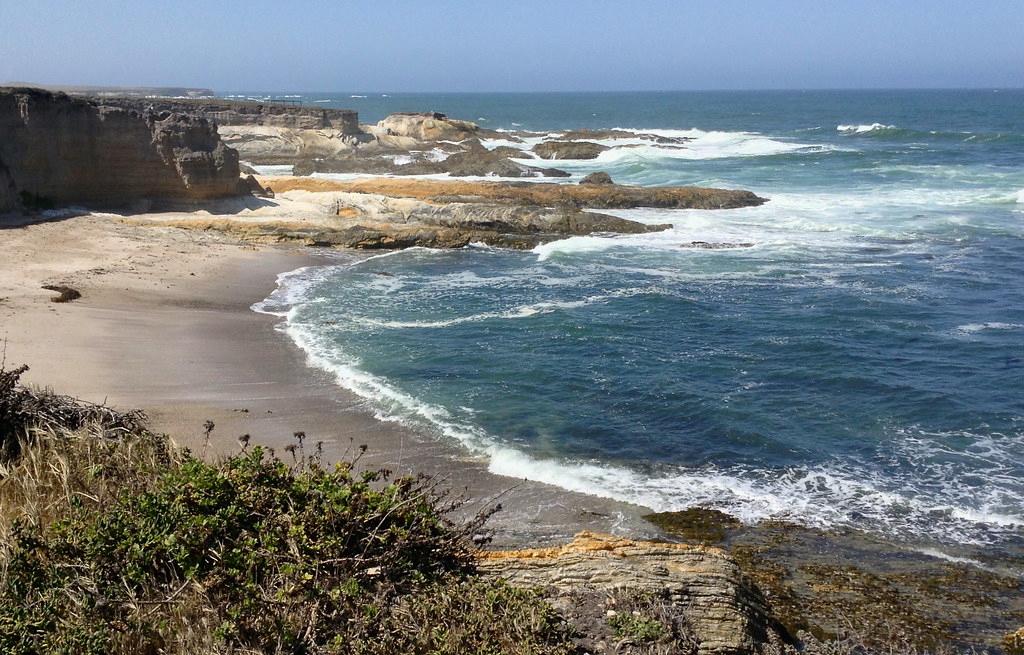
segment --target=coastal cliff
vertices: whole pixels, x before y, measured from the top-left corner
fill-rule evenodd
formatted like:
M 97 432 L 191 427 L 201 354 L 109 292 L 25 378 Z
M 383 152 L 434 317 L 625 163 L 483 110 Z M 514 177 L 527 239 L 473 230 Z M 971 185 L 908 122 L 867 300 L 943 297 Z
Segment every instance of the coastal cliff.
M 32 88 L 1 88 L 0 99 L 0 211 L 42 208 L 72 204 L 117 207 L 141 200 L 202 200 L 240 195 L 238 154 L 222 142 L 213 126 L 205 119 L 185 114 L 130 109 Z
M 765 643 L 782 643 L 789 637 L 778 633 L 768 605 L 760 591 L 740 570 L 736 563 L 722 550 L 698 545 L 637 541 L 582 531 L 568 544 L 560 547 L 512 551 L 485 552 L 480 559 L 480 570 L 520 586 L 548 588 L 553 604 L 571 616 L 578 613 L 581 599 L 593 604 L 593 599 L 579 594 L 586 590 L 608 599 L 613 592 L 627 591 L 631 594 L 651 594 L 665 599 L 665 610 L 684 616 L 695 638 L 698 655 L 721 655 L 759 652 Z M 617 652 L 609 643 L 587 643 L 588 649 L 599 652 Z M 614 618 L 623 609 L 609 607 L 603 614 Z
M 265 126 L 303 130 L 335 129 L 346 135 L 359 134 L 358 113 L 351 110 L 314 107 L 278 102 L 262 102 L 209 98 L 123 97 L 102 97 L 103 104 L 142 111 L 185 113 L 204 118 L 221 126 Z

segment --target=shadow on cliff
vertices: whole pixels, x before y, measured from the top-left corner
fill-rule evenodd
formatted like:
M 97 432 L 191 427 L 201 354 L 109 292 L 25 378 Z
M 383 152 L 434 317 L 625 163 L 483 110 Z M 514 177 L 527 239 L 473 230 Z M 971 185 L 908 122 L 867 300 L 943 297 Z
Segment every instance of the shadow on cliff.
M 89 207 L 75 206 L 34 211 L 0 214 L 0 230 L 20 228 L 37 224 L 63 221 L 90 215 L 124 217 L 135 217 L 149 214 L 205 212 L 217 216 L 237 215 L 245 211 L 251 211 L 268 207 L 275 207 L 280 205 L 272 199 L 249 196 L 241 196 L 205 201 L 166 201 L 154 202 L 146 201 L 136 202 L 128 207 Z

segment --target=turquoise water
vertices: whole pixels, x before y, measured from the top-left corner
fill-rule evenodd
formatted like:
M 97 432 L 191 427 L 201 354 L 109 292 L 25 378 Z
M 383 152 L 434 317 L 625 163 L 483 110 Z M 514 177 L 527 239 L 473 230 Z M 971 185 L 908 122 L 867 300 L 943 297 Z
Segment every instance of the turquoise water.
M 575 237 L 519 253 L 472 246 L 455 252 L 417 249 L 288 274 L 260 309 L 286 314 L 285 331 L 341 384 L 371 400 L 381 417 L 409 423 L 487 459 L 493 471 L 666 510 L 701 505 L 718 507 L 748 520 L 778 516 L 817 526 L 856 526 L 900 538 L 997 546 L 1019 545 L 1024 539 L 1024 91 L 417 95 L 353 98 L 348 93 L 306 97 L 358 108 L 366 122 L 397 110 L 438 110 L 494 128 L 551 131 L 582 127 L 620 127 L 694 139 L 681 151 L 638 139 L 634 148 L 615 148 L 594 161 L 557 163 L 577 176 L 605 169 L 619 182 L 648 185 L 695 184 L 749 189 L 771 200 L 762 207 L 722 211 L 630 210 L 614 214 L 674 226 L 668 232 L 616 237 Z M 754 244 L 748 248 L 705 250 L 686 247 L 693 241 Z

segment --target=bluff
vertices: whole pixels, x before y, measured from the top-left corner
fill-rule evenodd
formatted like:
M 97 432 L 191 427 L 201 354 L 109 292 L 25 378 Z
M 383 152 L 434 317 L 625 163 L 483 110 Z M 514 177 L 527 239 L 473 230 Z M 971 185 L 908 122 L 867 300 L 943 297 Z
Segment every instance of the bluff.
M 0 211 L 71 204 L 117 207 L 139 200 L 201 200 L 240 195 L 238 154 L 221 141 L 213 125 L 203 118 L 176 113 L 107 106 L 99 100 L 88 100 L 32 88 L 0 88 Z
M 316 107 L 276 102 L 263 102 L 210 98 L 141 98 L 129 96 L 102 97 L 102 104 L 146 111 L 184 113 L 204 118 L 221 126 L 265 126 L 306 130 L 335 129 L 346 135 L 356 135 L 361 133 L 358 121 L 358 112 L 351 110 Z
M 762 593 L 723 550 L 706 546 L 629 540 L 603 534 L 580 532 L 571 543 L 559 547 L 482 553 L 480 572 L 502 578 L 518 586 L 544 589 L 554 605 L 576 615 L 582 592 L 608 598 L 617 590 L 658 595 L 669 600 L 668 612 L 685 616 L 697 638 L 696 655 L 741 655 L 764 652 L 766 643 L 776 645 L 775 652 L 784 652 L 779 647 L 791 638 L 777 623 Z M 616 648 L 593 644 L 590 652 L 622 652 Z

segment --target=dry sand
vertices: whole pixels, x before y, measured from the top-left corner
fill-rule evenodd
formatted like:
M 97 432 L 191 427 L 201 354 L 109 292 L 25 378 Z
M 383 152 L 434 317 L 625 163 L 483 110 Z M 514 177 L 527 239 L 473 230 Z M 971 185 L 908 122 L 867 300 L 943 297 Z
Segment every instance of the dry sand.
M 506 508 L 492 520 L 497 544 L 526 545 L 561 540 L 584 528 L 647 537 L 654 531 L 639 518 L 643 509 L 488 473 L 484 463 L 453 445 L 395 423 L 378 421 L 365 401 L 341 389 L 323 372 L 306 367 L 305 357 L 276 326 L 281 319 L 252 312 L 249 307 L 273 291 L 277 274 L 303 266 L 350 261 L 359 255 L 237 243 L 221 233 L 142 225 L 139 219 L 167 220 L 167 215 L 124 219 L 111 215 L 86 215 L 49 222 L 18 226 L 0 223 L 0 339 L 6 339 L 6 365 L 29 364 L 28 381 L 89 400 L 124 408 L 143 408 L 155 426 L 179 443 L 211 456 L 235 451 L 239 434 L 282 451 L 297 430 L 306 432 L 308 447 L 322 440 L 327 459 L 344 458 L 362 443 L 368 446 L 365 464 L 438 476 L 446 487 L 469 499 L 473 509 L 498 501 Z M 82 291 L 82 298 L 66 305 L 50 302 L 53 293 L 40 288 L 45 284 L 64 284 Z M 208 419 L 217 425 L 207 446 L 202 425 Z

